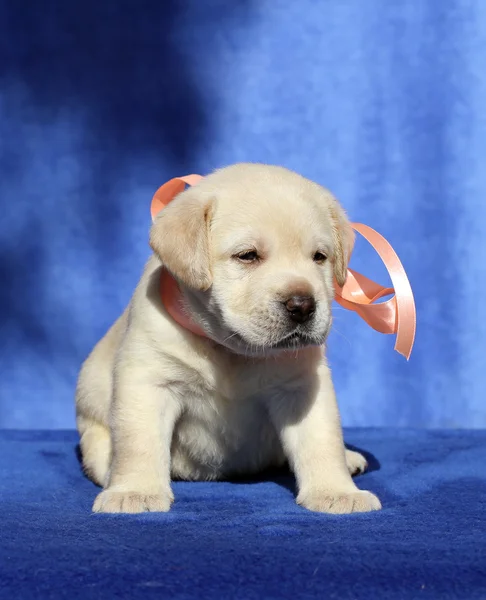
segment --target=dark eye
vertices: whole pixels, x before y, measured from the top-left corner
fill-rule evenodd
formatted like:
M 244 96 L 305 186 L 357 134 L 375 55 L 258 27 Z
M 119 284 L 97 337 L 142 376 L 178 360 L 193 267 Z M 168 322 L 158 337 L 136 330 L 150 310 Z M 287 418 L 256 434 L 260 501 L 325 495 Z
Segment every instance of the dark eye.
M 316 252 L 313 258 L 314 262 L 319 263 L 317 264 L 322 264 L 327 260 L 327 256 L 320 252 Z
M 253 251 L 247 251 L 237 255 L 236 258 L 243 262 L 247 263 L 251 263 L 256 261 L 260 258 L 259 257 L 257 252 L 252 250 Z

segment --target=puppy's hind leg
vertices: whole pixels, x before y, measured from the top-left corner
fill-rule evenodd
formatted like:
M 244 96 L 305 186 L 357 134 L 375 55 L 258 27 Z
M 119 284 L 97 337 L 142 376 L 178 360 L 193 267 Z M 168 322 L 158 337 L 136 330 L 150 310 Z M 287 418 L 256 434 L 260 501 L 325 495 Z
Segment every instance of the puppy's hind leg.
M 77 426 L 80 437 L 80 444 L 84 471 L 91 480 L 102 487 L 107 483 L 112 453 L 111 435 L 108 427 L 113 385 L 114 357 L 125 331 L 127 318 L 126 310 L 98 343 L 84 363 L 79 374 L 76 390 L 76 418 Z
M 368 463 L 365 457 L 361 453 L 347 449 L 346 450 L 346 462 L 349 473 L 353 476 L 359 475 L 365 472 L 368 467 Z
M 80 442 L 83 469 L 86 474 L 93 482 L 102 487 L 107 483 L 109 470 L 111 461 L 111 440 L 109 430 L 104 426 L 89 419 L 82 417 L 78 417 L 78 428 L 81 435 Z

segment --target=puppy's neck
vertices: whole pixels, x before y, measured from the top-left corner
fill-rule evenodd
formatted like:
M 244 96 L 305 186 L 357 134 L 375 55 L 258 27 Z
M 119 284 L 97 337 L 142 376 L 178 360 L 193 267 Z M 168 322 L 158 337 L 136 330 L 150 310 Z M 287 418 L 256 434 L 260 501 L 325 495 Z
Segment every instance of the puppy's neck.
M 162 267 L 160 279 L 160 289 L 161 301 L 167 312 L 175 322 L 185 329 L 196 335 L 207 338 L 207 336 L 203 329 L 197 325 L 186 311 L 184 307 L 183 299 L 181 290 L 175 278 L 164 268 Z

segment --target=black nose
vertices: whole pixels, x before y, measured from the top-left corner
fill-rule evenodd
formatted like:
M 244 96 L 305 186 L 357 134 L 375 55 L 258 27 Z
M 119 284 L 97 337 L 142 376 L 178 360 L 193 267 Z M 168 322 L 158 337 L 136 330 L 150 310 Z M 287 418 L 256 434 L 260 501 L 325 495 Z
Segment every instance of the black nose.
M 293 296 L 284 303 L 291 319 L 297 323 L 303 323 L 309 320 L 315 312 L 316 306 L 315 300 L 313 297 Z

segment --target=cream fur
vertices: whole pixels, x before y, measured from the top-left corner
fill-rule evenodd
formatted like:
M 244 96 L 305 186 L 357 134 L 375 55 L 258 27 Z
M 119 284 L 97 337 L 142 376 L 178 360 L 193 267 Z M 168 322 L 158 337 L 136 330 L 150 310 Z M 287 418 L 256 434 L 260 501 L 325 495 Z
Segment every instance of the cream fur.
M 168 511 L 172 503 L 171 478 L 216 480 L 238 474 L 250 474 L 288 461 L 296 477 L 298 491 L 297 502 L 310 510 L 341 513 L 380 509 L 379 500 L 372 494 L 358 489 L 350 475 L 365 470 L 367 461 L 358 453 L 345 451 L 331 375 L 322 351 L 330 327 L 334 277 L 343 283 L 352 237 L 346 216 L 329 191 L 283 168 L 242 163 L 216 172 L 179 195 L 155 220 L 150 237 L 153 252 L 128 307 L 84 362 L 77 385 L 76 406 L 84 468 L 90 477 L 104 488 L 94 502 L 94 512 Z M 179 279 L 187 309 L 211 339 L 200 338 L 180 328 L 166 313 L 159 298 L 158 283 L 162 263 Z M 283 304 L 292 295 L 313 295 L 317 305 L 314 317 L 301 327 L 291 323 Z M 261 257 L 254 263 L 243 262 L 238 256 L 253 249 Z M 320 265 L 314 260 L 317 250 L 329 258 Z M 300 334 L 291 342 L 294 331 Z

